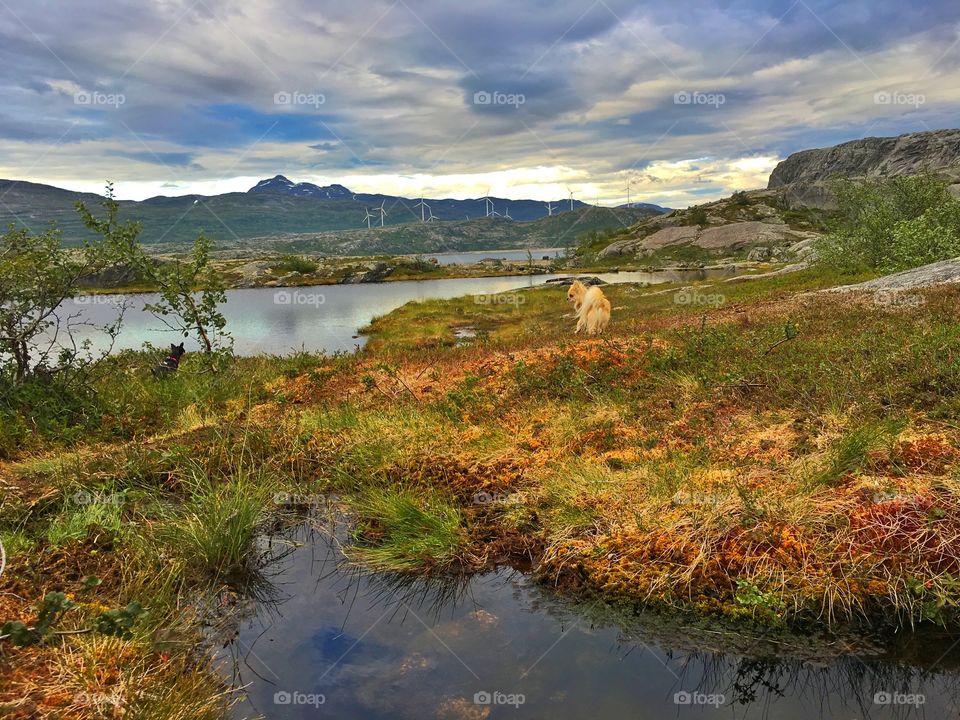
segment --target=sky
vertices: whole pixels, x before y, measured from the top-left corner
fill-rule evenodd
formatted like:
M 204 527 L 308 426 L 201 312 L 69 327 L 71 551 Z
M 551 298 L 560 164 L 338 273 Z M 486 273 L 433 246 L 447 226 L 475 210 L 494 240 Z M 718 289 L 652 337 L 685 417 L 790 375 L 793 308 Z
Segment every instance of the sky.
M 434 197 L 574 198 L 609 205 L 641 200 L 679 208 L 725 196 L 736 190 L 764 187 L 774 165 L 794 151 L 861 138 L 958 126 L 960 103 L 960 2 L 789 0 L 783 2 L 566 0 L 392 0 L 315 1 L 123 0 L 0 0 L 0 177 L 97 192 L 110 179 L 120 199 L 243 191 L 278 172 L 297 182 L 340 183 L 355 191 Z

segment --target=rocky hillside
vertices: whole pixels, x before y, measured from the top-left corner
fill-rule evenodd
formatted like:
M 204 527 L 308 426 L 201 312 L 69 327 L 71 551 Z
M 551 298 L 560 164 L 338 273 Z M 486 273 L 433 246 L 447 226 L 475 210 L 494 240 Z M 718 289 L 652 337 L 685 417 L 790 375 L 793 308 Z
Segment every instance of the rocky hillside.
M 792 259 L 804 253 L 823 228 L 822 214 L 815 211 L 795 211 L 784 208 L 780 192 L 769 189 L 737 193 L 728 198 L 649 219 L 616 236 L 612 242 L 597 251 L 597 259 L 601 261 L 619 258 L 658 261 L 681 260 L 705 260 L 724 257 L 748 258 L 752 260 Z
M 925 132 L 912 133 L 894 137 L 872 137 L 856 140 L 831 147 L 800 151 L 791 155 L 777 165 L 769 179 L 768 188 L 782 191 L 788 207 L 832 207 L 832 199 L 826 185 L 829 180 L 837 176 L 849 178 L 872 178 L 935 172 L 950 177 L 955 189 L 960 193 L 960 128 Z
M 754 260 L 793 260 L 803 257 L 812 245 L 812 241 L 826 230 L 826 222 L 835 204 L 828 182 L 836 177 L 873 178 L 933 172 L 950 178 L 952 189 L 960 195 L 960 128 L 907 134 L 896 137 L 861 139 L 826 148 L 805 150 L 793 154 L 778 164 L 770 176 L 767 189 L 735 193 L 727 198 L 648 219 L 612 237 L 582 248 L 583 255 L 601 262 L 643 261 L 659 263 L 674 261 L 704 261 L 721 258 L 748 258 Z

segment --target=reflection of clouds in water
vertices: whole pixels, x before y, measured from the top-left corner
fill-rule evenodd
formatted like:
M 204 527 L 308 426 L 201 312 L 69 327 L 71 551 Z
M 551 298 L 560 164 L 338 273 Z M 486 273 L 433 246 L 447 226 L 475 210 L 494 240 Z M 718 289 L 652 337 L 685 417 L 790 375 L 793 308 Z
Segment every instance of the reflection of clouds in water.
M 676 706 L 675 697 L 723 701 L 720 710 L 737 718 L 805 719 L 812 717 L 952 717 L 958 688 L 956 675 L 943 669 L 960 667 L 955 656 L 929 671 L 951 639 L 919 642 L 889 659 L 862 645 L 782 636 L 754 638 L 743 628 L 728 636 L 719 626 L 693 627 L 683 618 L 623 614 L 594 604 L 582 604 L 552 594 L 511 569 L 467 578 L 423 578 L 385 574 L 371 575 L 338 564 L 342 557 L 335 541 L 299 529 L 289 538 L 299 544 L 273 578 L 288 596 L 281 605 L 261 604 L 257 615 L 240 630 L 240 656 L 253 647 L 258 657 L 250 662 L 267 678 L 264 664 L 277 673 L 276 686 L 326 695 L 325 711 L 336 717 L 431 718 L 455 706 L 474 710 L 473 695 L 479 692 L 523 693 L 526 703 L 510 710 L 511 717 L 562 720 L 586 717 L 637 718 L 640 705 L 653 717 L 685 717 L 692 710 Z M 251 705 L 269 717 L 283 717 L 271 703 L 275 686 L 246 672 Z M 925 706 L 876 706 L 873 701 L 877 692 L 925 694 Z M 714 713 L 715 708 L 706 704 L 693 712 Z M 337 542 L 350 541 L 341 526 Z

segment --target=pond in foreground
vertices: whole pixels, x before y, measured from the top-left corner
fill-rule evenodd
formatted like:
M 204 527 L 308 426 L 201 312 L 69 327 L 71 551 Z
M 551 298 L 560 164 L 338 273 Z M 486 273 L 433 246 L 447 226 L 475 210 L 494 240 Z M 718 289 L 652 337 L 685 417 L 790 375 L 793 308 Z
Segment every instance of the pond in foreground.
M 218 657 L 224 675 L 244 692 L 233 717 L 409 719 L 547 718 L 551 720 L 690 717 L 703 718 L 956 718 L 960 683 L 960 659 L 950 637 L 903 637 L 896 652 L 883 654 L 836 638 L 826 644 L 784 636 L 764 643 L 746 635 L 724 636 L 708 625 L 699 630 L 659 618 L 614 619 L 597 606 L 561 600 L 516 571 L 506 569 L 477 576 L 455 587 L 401 584 L 394 576 L 362 575 L 343 567 L 338 543 L 301 527 L 287 534 L 295 549 L 271 565 L 271 600 L 246 603 L 224 632 L 230 637 Z
M 299 350 L 333 352 L 353 351 L 364 342 L 357 332 L 375 316 L 387 313 L 411 301 L 500 293 L 541 284 L 560 275 L 545 275 L 403 281 L 349 285 L 333 285 L 290 288 L 262 288 L 229 290 L 223 311 L 238 355 L 284 354 Z M 162 322 L 143 310 L 144 303 L 156 302 L 156 295 L 96 295 L 76 298 L 65 305 L 69 314 L 78 313 L 81 319 L 101 326 L 115 321 L 119 304 L 125 299 L 129 305 L 115 348 L 139 349 L 147 340 L 159 348 L 180 338 L 165 328 Z M 628 272 L 598 275 L 607 282 L 686 282 L 733 275 L 735 271 L 727 268 L 720 270 L 678 270 L 651 272 Z M 104 346 L 105 336 L 86 326 L 77 326 L 75 334 L 78 341 L 88 337 L 97 348 Z M 187 352 L 197 351 L 196 342 L 188 339 Z

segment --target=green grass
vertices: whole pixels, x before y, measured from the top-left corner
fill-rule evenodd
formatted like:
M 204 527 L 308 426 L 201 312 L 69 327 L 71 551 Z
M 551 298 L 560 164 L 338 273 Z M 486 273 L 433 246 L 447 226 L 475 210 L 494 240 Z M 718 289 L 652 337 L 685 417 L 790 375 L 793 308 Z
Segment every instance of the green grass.
M 435 492 L 385 488 L 374 488 L 360 494 L 348 502 L 359 518 L 355 534 L 358 543 L 346 549 L 349 558 L 369 568 L 382 571 L 442 570 L 451 566 L 466 548 L 466 536 L 463 526 L 463 518 L 460 510 Z
M 270 499 L 277 485 L 262 473 L 242 471 L 225 482 L 217 482 L 199 471 L 188 478 L 188 500 L 168 508 L 162 514 L 156 536 L 195 568 L 213 577 L 221 577 L 239 575 L 254 569 L 250 550 L 272 507 Z

